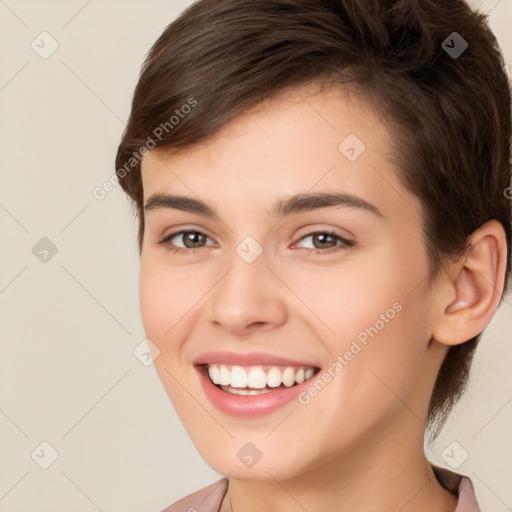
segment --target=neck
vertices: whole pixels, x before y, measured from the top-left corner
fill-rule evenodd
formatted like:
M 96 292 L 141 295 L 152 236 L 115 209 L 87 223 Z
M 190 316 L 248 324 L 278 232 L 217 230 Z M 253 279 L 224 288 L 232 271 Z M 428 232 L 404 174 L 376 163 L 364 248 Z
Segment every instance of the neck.
M 390 426 L 387 430 L 394 433 L 395 439 L 390 440 L 380 429 L 366 439 L 358 442 L 359 447 L 333 455 L 332 460 L 292 478 L 279 479 L 272 476 L 272 470 L 267 471 L 269 480 L 257 481 L 230 479 L 229 488 L 222 505 L 221 512 L 297 512 L 305 510 L 312 512 L 335 510 L 339 512 L 366 512 L 370 510 L 410 512 L 454 512 L 458 499 L 439 484 L 423 452 L 423 427 L 415 417 L 409 413 L 408 421 L 400 420 L 401 428 L 397 429 L 397 425 Z

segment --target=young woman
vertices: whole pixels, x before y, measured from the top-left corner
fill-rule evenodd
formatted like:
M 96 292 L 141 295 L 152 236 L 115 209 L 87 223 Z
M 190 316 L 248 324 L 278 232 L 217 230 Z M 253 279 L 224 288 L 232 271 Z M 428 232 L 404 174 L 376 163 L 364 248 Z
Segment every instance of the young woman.
M 511 215 L 510 201 L 511 135 L 510 89 L 500 50 L 485 18 L 461 0 L 373 0 L 199 0 L 166 29 L 147 56 L 134 94 L 131 115 L 117 154 L 116 167 L 120 183 L 137 208 L 139 227 L 141 315 L 160 379 L 191 438 L 204 460 L 225 478 L 173 504 L 166 511 L 211 512 L 301 511 L 373 511 L 458 512 L 479 510 L 470 479 L 429 463 L 423 449 L 425 431 L 434 438 L 465 387 L 472 357 L 479 338 L 500 304 L 510 271 Z

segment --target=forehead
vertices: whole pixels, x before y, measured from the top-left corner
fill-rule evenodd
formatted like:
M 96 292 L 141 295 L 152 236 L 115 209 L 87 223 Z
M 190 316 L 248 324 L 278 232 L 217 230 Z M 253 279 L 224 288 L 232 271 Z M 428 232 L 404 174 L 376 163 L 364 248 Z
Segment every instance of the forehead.
M 287 91 L 258 105 L 225 125 L 209 139 L 183 151 L 152 151 L 144 157 L 141 167 L 145 202 L 150 195 L 167 191 L 185 194 L 212 197 L 221 192 L 226 200 L 244 197 L 249 200 L 257 195 L 260 201 L 277 193 L 286 194 L 331 188 L 341 189 L 345 192 L 379 199 L 381 204 L 397 198 L 395 187 L 401 187 L 395 169 L 388 159 L 392 151 L 392 139 L 379 114 L 346 88 L 334 87 L 321 91 L 312 84 Z

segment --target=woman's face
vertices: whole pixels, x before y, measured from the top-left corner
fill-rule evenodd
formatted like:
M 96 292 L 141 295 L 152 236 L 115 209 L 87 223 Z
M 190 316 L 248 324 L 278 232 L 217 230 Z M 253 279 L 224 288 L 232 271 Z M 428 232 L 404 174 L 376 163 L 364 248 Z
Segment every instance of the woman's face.
M 152 150 L 143 160 L 142 173 L 145 205 L 145 228 L 140 271 L 140 307 L 146 335 L 153 343 L 156 369 L 170 399 L 201 456 L 219 473 L 245 479 L 291 478 L 330 463 L 356 456 L 396 455 L 409 439 L 421 443 L 428 400 L 441 354 L 430 342 L 434 299 L 428 288 L 428 260 L 421 226 L 420 202 L 400 184 L 394 167 L 386 159 L 391 149 L 389 135 L 379 118 L 339 88 L 311 96 L 304 87 L 234 120 L 212 139 L 182 153 L 158 154 Z

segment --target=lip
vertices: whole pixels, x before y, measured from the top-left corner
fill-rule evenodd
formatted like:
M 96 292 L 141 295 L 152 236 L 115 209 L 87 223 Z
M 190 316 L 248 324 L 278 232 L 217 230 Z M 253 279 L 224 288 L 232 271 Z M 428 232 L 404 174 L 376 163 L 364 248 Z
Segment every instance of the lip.
M 310 386 L 312 381 L 319 372 L 319 367 L 313 364 L 261 353 L 238 354 L 231 352 L 210 352 L 200 356 L 194 362 L 202 387 L 208 399 L 219 411 L 230 416 L 242 418 L 251 418 L 260 417 L 271 413 L 297 399 L 298 395 Z M 243 366 L 273 365 L 278 366 L 303 366 L 315 367 L 315 374 L 309 379 L 301 383 L 288 388 L 281 389 L 257 395 L 236 395 L 222 390 L 211 382 L 207 374 L 207 364 L 216 364 L 229 364 Z

